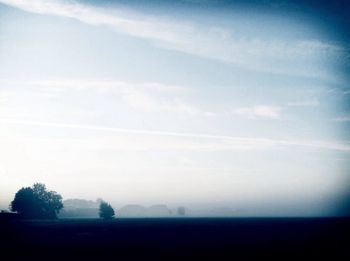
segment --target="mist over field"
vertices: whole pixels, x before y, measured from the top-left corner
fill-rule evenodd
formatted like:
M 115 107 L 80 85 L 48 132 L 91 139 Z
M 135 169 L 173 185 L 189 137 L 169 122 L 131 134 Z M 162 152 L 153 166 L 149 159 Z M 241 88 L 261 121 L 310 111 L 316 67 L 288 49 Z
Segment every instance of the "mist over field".
M 342 216 L 350 214 L 350 146 L 349 29 L 349 5 L 344 1 L 211 1 L 140 1 L 92 1 L 0 0 L 0 209 L 7 209 L 19 189 L 40 181 L 61 194 L 64 200 L 72 199 L 93 200 L 100 198 L 109 202 L 121 216 L 162 217 L 168 212 L 170 217 L 178 217 L 177 208 L 183 206 L 188 217 L 221 217 Z M 87 215 L 97 215 L 97 210 L 84 210 Z

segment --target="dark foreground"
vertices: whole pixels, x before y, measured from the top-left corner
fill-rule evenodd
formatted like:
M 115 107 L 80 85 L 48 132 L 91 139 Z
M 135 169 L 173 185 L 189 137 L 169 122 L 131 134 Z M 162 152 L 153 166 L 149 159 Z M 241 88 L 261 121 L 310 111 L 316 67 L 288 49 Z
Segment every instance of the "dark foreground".
M 306 257 L 314 259 L 326 257 L 330 260 L 350 260 L 350 219 L 343 218 L 329 219 L 299 218 L 295 219 L 277 218 L 200 218 L 166 219 L 118 219 L 110 221 L 94 220 L 21 221 L 4 221 L 0 222 L 1 230 L 1 255 L 10 254 L 12 260 L 20 259 L 27 260 L 87 260 L 104 260 L 124 260 L 137 259 L 152 260 L 156 259 L 165 260 L 198 260 L 204 257 L 214 260 L 246 260 L 250 259 L 259 260 L 265 257 L 276 260 L 298 260 Z

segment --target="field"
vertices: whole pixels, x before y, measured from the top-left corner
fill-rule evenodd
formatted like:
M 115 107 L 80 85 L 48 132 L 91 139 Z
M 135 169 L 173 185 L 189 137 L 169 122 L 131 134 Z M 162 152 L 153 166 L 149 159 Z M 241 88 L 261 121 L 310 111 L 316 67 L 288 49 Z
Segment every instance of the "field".
M 77 219 L 49 221 L 9 221 L 1 223 L 2 241 L 2 248 L 14 258 L 32 257 L 48 259 L 89 259 L 100 260 L 106 256 L 110 260 L 116 260 L 120 257 L 134 258 L 151 259 L 159 258 L 163 260 L 197 259 L 210 256 L 212 260 L 221 260 L 225 258 L 243 260 L 254 258 L 268 257 L 283 260 L 290 258 L 296 260 L 300 258 L 310 257 L 314 258 L 325 257 L 335 260 L 341 257 L 349 257 L 350 220 L 345 218 L 201 218 L 176 218 L 128 219 L 124 218 L 108 221 L 89 219 Z

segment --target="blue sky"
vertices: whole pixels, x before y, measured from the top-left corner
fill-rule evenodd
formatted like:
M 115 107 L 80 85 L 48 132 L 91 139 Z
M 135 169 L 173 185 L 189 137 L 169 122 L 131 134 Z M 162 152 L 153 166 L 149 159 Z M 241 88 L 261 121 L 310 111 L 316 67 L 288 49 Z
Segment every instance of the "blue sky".
M 40 181 L 59 192 L 66 198 L 105 198 L 117 206 L 129 203 L 150 204 L 187 205 L 193 208 L 222 206 L 236 208 L 247 207 L 252 215 L 328 215 L 336 213 L 336 204 L 347 194 L 349 182 L 349 165 L 347 160 L 350 152 L 349 131 L 350 115 L 347 70 L 349 66 L 349 49 L 341 15 L 328 14 L 329 23 L 325 25 L 321 18 L 325 11 L 291 2 L 267 1 L 265 6 L 254 2 L 249 5 L 212 1 L 145 2 L 141 1 L 34 1 L 0 0 L 0 149 L 1 205 L 6 207 L 18 188 Z M 268 211 L 261 211 L 263 205 Z

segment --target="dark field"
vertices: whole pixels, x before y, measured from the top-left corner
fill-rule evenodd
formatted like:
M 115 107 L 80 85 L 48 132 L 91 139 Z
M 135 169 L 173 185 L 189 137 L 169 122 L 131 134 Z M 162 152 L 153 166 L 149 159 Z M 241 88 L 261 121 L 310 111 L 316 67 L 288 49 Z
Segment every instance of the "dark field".
M 193 218 L 175 219 L 119 219 L 108 221 L 89 219 L 46 221 L 1 221 L 2 254 L 11 252 L 12 260 L 17 258 L 44 259 L 48 260 L 57 259 L 69 259 L 81 260 L 85 259 L 102 260 L 105 256 L 109 260 L 127 260 L 131 258 L 137 258 L 146 260 L 159 259 L 163 260 L 176 259 L 192 260 L 208 257 L 214 260 L 234 259 L 241 260 L 252 259 L 256 260 L 265 257 L 281 260 L 289 259 L 298 260 L 305 257 L 316 258 L 326 257 L 331 260 L 349 260 L 350 254 L 350 220 L 346 218 L 222 218 Z

